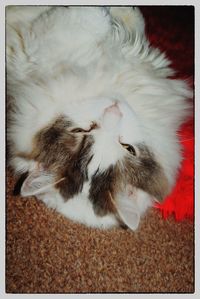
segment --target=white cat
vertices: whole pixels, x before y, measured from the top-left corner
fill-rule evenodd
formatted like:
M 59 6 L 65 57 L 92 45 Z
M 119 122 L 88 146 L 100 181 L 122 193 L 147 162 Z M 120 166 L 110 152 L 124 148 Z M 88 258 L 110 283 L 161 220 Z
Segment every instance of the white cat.
M 167 57 L 157 49 L 150 47 L 145 35 L 143 18 L 138 8 L 124 7 L 82 7 L 8 6 L 6 12 L 7 95 L 8 113 L 7 135 L 10 157 L 10 164 L 17 174 L 23 174 L 15 188 L 20 190 L 22 196 L 35 196 L 67 217 L 90 226 L 106 228 L 123 224 L 134 230 L 138 227 L 141 215 L 156 201 L 162 201 L 174 185 L 181 160 L 180 147 L 177 136 L 178 128 L 190 113 L 190 99 L 192 94 L 185 82 L 168 78 L 173 72 Z

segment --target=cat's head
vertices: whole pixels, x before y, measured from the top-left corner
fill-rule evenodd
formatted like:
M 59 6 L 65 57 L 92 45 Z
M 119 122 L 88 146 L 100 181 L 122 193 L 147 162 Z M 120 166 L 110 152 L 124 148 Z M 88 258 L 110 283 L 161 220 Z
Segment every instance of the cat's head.
M 128 104 L 123 101 L 105 98 L 85 100 L 83 104 L 71 104 L 69 108 L 50 122 L 47 126 L 43 128 L 34 136 L 32 152 L 23 157 L 35 162 L 23 184 L 21 190 L 22 196 L 47 196 L 51 192 L 59 192 L 64 201 L 84 192 L 92 203 L 95 213 L 102 216 L 108 213 L 113 213 L 119 216 L 123 222 L 134 230 L 138 225 L 140 216 L 151 200 L 161 201 L 168 192 L 168 182 L 163 169 L 152 150 L 146 143 L 141 121 Z

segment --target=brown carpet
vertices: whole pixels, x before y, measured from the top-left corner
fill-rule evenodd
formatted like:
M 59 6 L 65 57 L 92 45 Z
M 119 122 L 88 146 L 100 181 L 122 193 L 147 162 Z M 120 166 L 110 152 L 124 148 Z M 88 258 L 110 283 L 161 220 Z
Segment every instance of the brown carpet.
M 194 264 L 193 255 L 193 224 L 187 221 L 177 223 L 173 219 L 163 220 L 159 212 L 155 210 L 148 213 L 141 224 L 140 229 L 137 233 L 122 229 L 115 229 L 104 231 L 90 228 L 77 224 L 46 208 L 44 204 L 33 198 L 27 199 L 12 196 L 13 185 L 14 181 L 10 172 L 8 172 L 7 221 L 7 248 L 6 271 L 6 292 L 11 293 L 48 293 L 107 292 L 194 292 L 193 270 Z
M 172 217 L 167 220 L 163 220 L 161 214 L 155 210 L 150 211 L 142 221 L 139 231 L 135 233 L 125 229 L 114 229 L 106 231 L 91 229 L 68 220 L 55 212 L 46 208 L 44 204 L 33 198 L 29 199 L 13 197 L 12 192 L 14 184 L 14 179 L 10 171 L 7 171 L 7 205 L 6 210 L 7 214 L 6 263 L 6 293 L 51 293 L 116 292 L 183 292 L 190 293 L 194 292 L 194 229 L 191 221 L 175 222 Z M 173 64 L 179 72 L 179 76 L 192 76 L 193 70 L 193 7 L 158 7 L 141 7 L 148 24 L 148 30 L 152 43 L 167 51 L 168 56 L 173 60 Z

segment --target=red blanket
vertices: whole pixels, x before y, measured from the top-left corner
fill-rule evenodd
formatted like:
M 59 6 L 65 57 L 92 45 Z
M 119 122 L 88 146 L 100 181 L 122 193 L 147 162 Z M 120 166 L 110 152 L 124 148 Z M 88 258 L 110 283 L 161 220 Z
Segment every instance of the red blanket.
M 146 7 L 140 7 L 146 21 L 146 33 L 152 45 L 159 48 L 166 53 L 167 57 L 172 61 L 172 66 L 176 71 L 175 78 L 179 78 L 187 80 L 193 89 L 194 57 L 194 6 L 155 6 L 154 8 L 145 6 Z M 171 194 L 165 199 L 164 203 L 160 205 L 156 205 L 156 208 L 160 209 L 165 219 L 172 213 L 177 221 L 187 218 L 193 219 L 194 213 L 194 122 L 192 118 L 180 128 L 178 134 L 180 137 L 180 141 L 183 147 L 183 161 L 178 175 L 177 182 Z

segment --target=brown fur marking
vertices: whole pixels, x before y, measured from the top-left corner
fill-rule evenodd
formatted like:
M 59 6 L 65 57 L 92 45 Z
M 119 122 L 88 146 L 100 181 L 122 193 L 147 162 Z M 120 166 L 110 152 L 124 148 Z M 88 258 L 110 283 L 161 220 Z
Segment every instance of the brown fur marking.
M 153 155 L 148 148 L 144 145 L 140 144 L 138 146 L 140 153 L 139 157 L 135 159 L 126 156 L 124 163 L 124 167 L 128 170 L 124 172 L 125 180 L 129 183 L 141 189 L 150 194 L 160 201 L 166 196 L 169 190 L 168 180 L 167 179 L 162 168 L 159 164 L 155 159 Z
M 89 198 L 92 202 L 95 213 L 102 216 L 108 213 L 112 213 L 116 211 L 115 206 L 114 206 L 110 197 L 110 193 L 114 198 L 114 195 L 117 190 L 117 180 L 119 177 L 117 173 L 118 173 L 117 166 L 111 166 L 105 171 L 100 173 L 98 172 L 92 176 L 91 187 L 89 193 Z
M 72 123 L 63 117 L 60 117 L 38 132 L 35 137 L 33 143 L 33 151 L 28 155 L 20 155 L 26 158 L 32 159 L 42 164 L 45 169 L 52 173 L 56 174 L 56 181 L 62 178 L 66 178 L 55 185 L 66 200 L 82 190 L 83 184 L 87 179 L 87 166 L 91 159 L 90 149 L 93 143 L 93 138 L 88 135 L 77 135 L 72 133 L 68 130 L 72 125 Z

